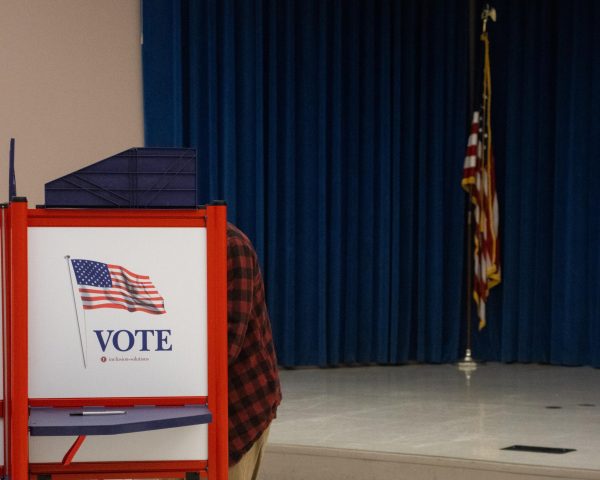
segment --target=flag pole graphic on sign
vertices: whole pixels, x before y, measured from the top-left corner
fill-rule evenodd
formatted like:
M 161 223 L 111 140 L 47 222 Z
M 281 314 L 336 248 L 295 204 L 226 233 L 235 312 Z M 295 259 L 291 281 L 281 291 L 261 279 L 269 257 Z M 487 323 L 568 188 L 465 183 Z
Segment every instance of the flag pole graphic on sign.
M 73 299 L 76 315 L 79 334 L 82 356 L 84 368 L 87 368 L 87 329 L 85 312 L 81 304 L 79 290 L 77 284 L 74 280 L 75 275 L 73 271 L 72 264 L 70 260 L 70 256 L 66 254 L 65 258 L 67 262 L 72 289 Z

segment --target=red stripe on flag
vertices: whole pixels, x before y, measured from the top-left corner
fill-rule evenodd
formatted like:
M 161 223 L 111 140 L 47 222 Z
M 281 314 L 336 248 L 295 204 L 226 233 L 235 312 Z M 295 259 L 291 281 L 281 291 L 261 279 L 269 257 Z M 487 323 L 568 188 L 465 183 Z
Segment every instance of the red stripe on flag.
M 118 304 L 112 303 L 104 303 L 106 304 L 88 305 L 84 305 L 83 308 L 85 310 L 90 310 L 102 308 L 110 308 L 117 309 L 126 310 L 130 312 L 143 312 L 156 315 L 165 313 L 165 311 L 160 311 L 147 309 L 139 306 L 133 307 L 129 307 Z

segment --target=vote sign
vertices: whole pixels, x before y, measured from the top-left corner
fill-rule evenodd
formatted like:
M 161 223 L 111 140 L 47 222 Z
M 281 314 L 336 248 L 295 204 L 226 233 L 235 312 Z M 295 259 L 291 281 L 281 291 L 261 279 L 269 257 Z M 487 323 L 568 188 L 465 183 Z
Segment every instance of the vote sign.
M 28 230 L 29 320 L 29 397 L 37 398 L 205 396 L 207 392 L 207 363 L 206 228 L 66 227 L 35 227 Z

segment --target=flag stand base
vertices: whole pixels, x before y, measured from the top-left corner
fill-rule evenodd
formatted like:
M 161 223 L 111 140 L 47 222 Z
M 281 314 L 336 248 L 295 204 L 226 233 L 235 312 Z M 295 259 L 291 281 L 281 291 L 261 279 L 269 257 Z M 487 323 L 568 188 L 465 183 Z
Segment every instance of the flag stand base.
M 466 349 L 465 358 L 458 363 L 458 369 L 464 373 L 466 378 L 467 386 L 470 386 L 470 381 L 472 374 L 477 368 L 477 364 L 472 358 L 470 349 Z

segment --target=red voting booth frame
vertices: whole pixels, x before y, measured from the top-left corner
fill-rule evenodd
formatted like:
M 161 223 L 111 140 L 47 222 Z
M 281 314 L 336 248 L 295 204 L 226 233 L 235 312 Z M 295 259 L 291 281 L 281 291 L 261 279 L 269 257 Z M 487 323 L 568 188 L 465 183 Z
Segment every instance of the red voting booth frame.
M 15 480 L 46 478 L 59 479 L 124 478 L 183 478 L 189 473 L 212 480 L 226 480 L 228 473 L 227 332 L 226 207 L 217 203 L 193 210 L 172 210 L 28 209 L 26 200 L 16 198 L 2 209 L 2 231 L 4 370 L 4 399 L 2 406 L 4 425 L 4 458 L 3 475 Z M 207 271 L 208 397 L 112 398 L 52 399 L 28 399 L 28 227 L 205 227 L 207 231 Z M 80 407 L 92 405 L 117 406 L 152 405 L 163 406 L 206 404 L 212 414 L 212 421 L 208 426 L 208 460 L 121 462 L 30 464 L 28 425 L 30 407 Z M 79 445 L 73 445 L 72 450 L 76 451 Z

